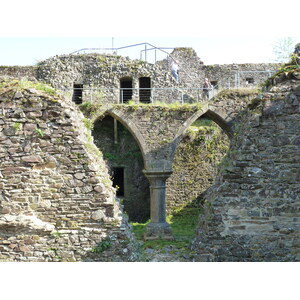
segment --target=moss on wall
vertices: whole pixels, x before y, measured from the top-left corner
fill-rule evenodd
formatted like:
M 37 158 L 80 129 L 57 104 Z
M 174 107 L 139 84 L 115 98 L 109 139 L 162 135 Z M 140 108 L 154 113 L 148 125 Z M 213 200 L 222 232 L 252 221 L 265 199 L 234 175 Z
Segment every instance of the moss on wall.
M 176 152 L 173 164 L 173 173 L 167 182 L 167 209 L 170 214 L 175 209 L 193 203 L 197 204 L 201 199 L 201 195 L 212 185 L 215 174 L 216 167 L 228 150 L 229 146 L 229 142 L 228 138 L 214 122 L 204 117 L 199 119 L 190 126 Z

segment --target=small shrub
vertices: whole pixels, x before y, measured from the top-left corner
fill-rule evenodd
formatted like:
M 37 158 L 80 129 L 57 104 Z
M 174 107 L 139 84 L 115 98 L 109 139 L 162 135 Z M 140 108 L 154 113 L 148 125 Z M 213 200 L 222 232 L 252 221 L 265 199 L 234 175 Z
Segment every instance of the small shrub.
M 98 243 L 97 244 L 96 246 L 92 248 L 91 252 L 94 253 L 101 253 L 112 246 L 112 244 L 110 240 L 108 239 L 104 239 L 104 240 Z

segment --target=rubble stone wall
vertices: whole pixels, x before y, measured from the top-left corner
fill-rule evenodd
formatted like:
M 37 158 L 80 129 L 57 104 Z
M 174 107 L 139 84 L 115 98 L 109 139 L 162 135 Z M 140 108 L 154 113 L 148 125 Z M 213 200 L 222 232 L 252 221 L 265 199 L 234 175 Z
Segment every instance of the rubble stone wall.
M 123 216 L 121 208 L 115 199 L 115 193 L 101 153 L 93 143 L 90 131 L 86 127 L 87 123 L 82 114 L 74 104 L 56 94 L 54 90 L 43 85 L 30 83 L 26 86 L 17 81 L 1 81 L 0 104 L 0 261 L 129 261 L 135 259 L 133 238 L 126 220 Z
M 182 86 L 195 87 L 203 88 L 204 79 L 207 78 L 213 85 L 217 85 L 216 87 L 217 91 L 228 88 L 246 87 L 251 88 L 260 87 L 267 79 L 273 75 L 280 66 L 278 63 L 261 63 L 257 64 L 253 63 L 235 64 L 223 64 L 205 65 L 198 56 L 194 49 L 190 48 L 175 48 L 170 57 L 167 59 L 159 63 L 163 66 L 170 68 L 172 59 L 176 60 L 179 66 L 179 74 Z
M 228 154 L 221 164 L 220 173 L 216 180 L 216 185 L 210 190 L 205 203 L 205 214 L 200 219 L 196 237 L 193 244 L 197 261 L 300 261 L 300 163 L 300 80 L 299 69 L 293 73 L 283 72 L 281 76 L 276 76 L 273 81 L 277 84 L 269 87 L 269 91 L 262 94 L 242 113 L 243 119 L 236 131 Z

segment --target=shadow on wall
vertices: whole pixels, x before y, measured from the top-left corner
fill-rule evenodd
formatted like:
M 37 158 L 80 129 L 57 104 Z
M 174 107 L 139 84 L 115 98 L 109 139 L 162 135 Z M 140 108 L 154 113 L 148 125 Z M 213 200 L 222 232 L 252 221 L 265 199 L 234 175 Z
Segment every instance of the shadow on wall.
M 148 181 L 143 172 L 144 164 L 142 154 L 138 145 L 131 133 L 119 122 L 110 116 L 106 116 L 101 120 L 96 121 L 94 127 L 92 134 L 96 145 L 101 150 L 108 165 L 113 181 L 114 186 L 116 189 L 117 197 L 121 199 L 125 211 L 129 217 L 129 220 L 133 222 L 146 222 L 150 217 L 150 194 Z

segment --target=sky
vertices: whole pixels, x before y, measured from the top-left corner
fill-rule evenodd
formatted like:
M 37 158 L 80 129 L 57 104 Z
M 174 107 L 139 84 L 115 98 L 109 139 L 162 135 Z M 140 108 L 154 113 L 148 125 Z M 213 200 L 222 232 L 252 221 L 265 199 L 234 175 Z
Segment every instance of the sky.
M 148 43 L 156 47 L 170 48 L 181 47 L 190 47 L 194 49 L 199 57 L 207 64 L 253 63 L 268 63 L 276 61 L 273 51 L 274 45 L 280 40 L 286 37 L 190 37 L 117 37 L 52 37 L 0 37 L 0 65 L 34 65 L 40 61 L 56 55 L 69 54 L 75 51 L 86 48 L 100 48 L 102 53 L 111 53 L 113 52 L 102 48 L 118 48 L 126 46 L 144 43 Z M 147 51 L 147 55 L 145 58 L 145 45 L 137 46 L 118 50 L 118 54 L 124 56 L 128 56 L 133 59 L 142 59 L 153 63 L 155 60 L 155 51 L 151 50 Z M 164 59 L 167 54 L 161 51 L 156 51 L 156 60 Z M 173 49 L 163 49 L 170 54 Z M 300 42 L 300 37 L 294 37 L 294 40 Z M 148 44 L 147 49 L 152 48 Z
M 279 40 L 288 37 L 294 37 L 295 42 L 300 42 L 299 19 L 297 12 L 298 2 L 294 0 L 277 1 L 259 0 L 243 1 L 231 0 L 223 1 L 219 0 L 199 1 L 191 0 L 179 1 L 161 0 L 142 1 L 138 0 L 106 1 L 87 0 L 80 2 L 61 0 L 55 0 L 42 2 L 35 0 L 12 0 L 1 3 L 0 34 L 0 65 L 33 65 L 40 61 L 56 55 L 67 54 L 83 48 L 104 48 L 119 47 L 146 42 L 158 47 L 192 47 L 200 58 L 207 64 L 252 63 L 265 63 L 274 62 L 275 58 L 273 53 L 274 43 Z M 139 59 L 142 48 L 135 48 L 119 51 L 118 54 Z M 147 58 L 151 63 L 154 59 L 154 51 L 150 51 Z M 166 58 L 157 54 L 157 59 Z

